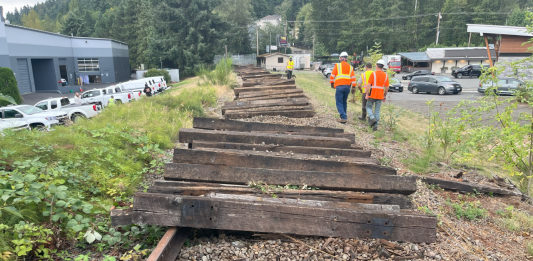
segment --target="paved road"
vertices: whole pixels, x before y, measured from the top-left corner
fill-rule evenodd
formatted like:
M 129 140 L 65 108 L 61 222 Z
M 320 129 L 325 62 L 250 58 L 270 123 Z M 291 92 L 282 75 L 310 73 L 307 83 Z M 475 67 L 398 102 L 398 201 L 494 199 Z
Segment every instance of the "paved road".
M 75 94 L 76 93 L 65 93 L 61 94 L 57 92 L 50 92 L 48 93 L 31 93 L 23 95 L 21 96 L 25 99 L 24 100 L 23 104 L 32 105 L 32 106 L 36 104 L 38 102 L 45 99 L 62 97 L 73 98 Z M 114 84 L 116 83 L 101 83 L 99 84 L 94 84 L 84 85 L 83 87 L 83 91 L 86 91 L 91 90 L 97 88 L 103 88 Z

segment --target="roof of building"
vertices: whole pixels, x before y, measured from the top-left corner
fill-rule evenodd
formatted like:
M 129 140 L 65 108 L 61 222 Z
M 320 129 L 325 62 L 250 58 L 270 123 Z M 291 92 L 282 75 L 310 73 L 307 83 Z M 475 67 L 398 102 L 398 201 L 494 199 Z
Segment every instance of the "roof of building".
M 266 16 L 260 19 L 261 20 L 268 20 L 279 19 L 283 18 L 279 15 L 270 15 Z
M 50 32 L 21 26 L 17 25 L 9 24 L 5 24 L 6 27 L 11 27 L 19 29 L 27 30 L 32 31 L 49 34 L 56 36 L 69 38 L 74 39 L 79 39 L 84 40 L 88 39 L 97 40 L 105 40 L 115 42 L 126 45 L 128 45 L 127 43 L 112 39 L 105 38 L 85 37 L 75 37 L 61 34 L 57 33 Z
M 467 32 L 484 34 L 503 35 L 527 36 L 531 37 L 533 34 L 527 32 L 527 28 L 525 27 L 506 26 L 498 25 L 471 24 L 467 24 Z
M 396 53 L 399 55 L 411 61 L 412 62 L 428 62 L 432 61 L 430 59 L 425 52 L 407 52 L 405 53 Z
M 257 56 L 257 58 L 264 58 L 272 56 L 279 55 L 289 57 L 290 55 L 285 54 L 277 52 L 278 53 L 267 53 L 260 55 Z

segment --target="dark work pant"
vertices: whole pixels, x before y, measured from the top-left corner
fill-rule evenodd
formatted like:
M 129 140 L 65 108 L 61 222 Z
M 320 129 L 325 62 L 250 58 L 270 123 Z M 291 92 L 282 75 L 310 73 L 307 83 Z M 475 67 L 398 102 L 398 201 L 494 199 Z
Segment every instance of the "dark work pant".
M 473 74 L 473 72 L 471 70 L 469 73 L 469 78 L 472 78 Z
M 362 116 L 363 120 L 366 119 L 367 113 L 366 104 L 367 106 L 367 99 L 364 97 L 366 97 L 366 93 L 362 93 Z
M 342 119 L 347 119 L 347 114 L 346 116 L 347 110 L 347 100 L 350 93 L 351 88 L 350 85 L 340 85 L 336 87 L 336 92 L 335 96 L 336 102 L 336 106 L 340 115 L 341 120 Z
M 291 79 L 292 75 L 292 70 L 287 70 L 287 79 Z

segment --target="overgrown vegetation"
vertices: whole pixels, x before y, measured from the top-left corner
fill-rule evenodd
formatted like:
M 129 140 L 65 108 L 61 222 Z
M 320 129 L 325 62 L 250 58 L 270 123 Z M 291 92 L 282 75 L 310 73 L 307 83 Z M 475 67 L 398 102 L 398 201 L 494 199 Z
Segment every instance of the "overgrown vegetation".
M 98 253 L 112 248 L 119 250 L 135 250 L 127 255 L 140 257 L 159 240 L 163 232 L 160 228 L 149 226 L 129 226 L 118 229 L 110 227 L 109 210 L 113 207 L 122 207 L 132 205 L 131 195 L 139 188 L 146 173 L 161 173 L 166 149 L 173 148 L 180 128 L 189 125 L 193 116 L 204 116 L 203 106 L 215 105 L 216 97 L 214 87 L 207 85 L 186 89 L 175 95 L 171 92 L 106 109 L 97 118 L 81 121 L 70 127 L 57 127 L 52 132 L 6 131 L 0 138 L 0 217 L 2 226 L 0 230 L 0 253 L 12 252 L 15 257 L 64 260 L 73 256 L 67 250 L 74 247 L 95 249 Z M 134 249 L 135 242 L 142 238 L 140 245 Z
M 488 212 L 487 210 L 482 208 L 480 201 L 470 202 L 461 200 L 461 196 L 459 195 L 460 202 L 453 202 L 447 201 L 447 205 L 451 206 L 454 212 L 453 214 L 459 219 L 463 218 L 468 220 L 472 220 L 481 219 L 486 217 Z
M 521 231 L 531 232 L 533 229 L 533 217 L 526 213 L 520 210 L 515 210 L 513 206 L 509 206 L 503 210 L 499 210 L 495 213 L 498 215 L 495 219 L 496 220 L 496 224 L 513 232 L 523 232 Z
M 145 73 L 144 77 L 148 77 L 163 76 L 167 84 L 170 84 L 171 80 L 171 79 L 170 75 L 168 71 L 163 69 L 157 69 L 153 68 L 155 69 L 150 69 Z
M 0 96 L 0 106 L 5 106 L 11 104 L 21 104 L 23 100 L 22 96 L 20 94 L 17 86 L 17 82 L 15 76 L 13 72 L 10 68 L 0 67 L 0 94 L 5 96 Z
M 233 63 L 231 59 L 222 59 L 215 65 L 214 69 L 207 65 L 200 65 L 197 70 L 196 75 L 200 78 L 201 82 L 209 84 L 218 85 L 224 85 L 234 87 L 235 83 L 235 79 L 233 76 Z

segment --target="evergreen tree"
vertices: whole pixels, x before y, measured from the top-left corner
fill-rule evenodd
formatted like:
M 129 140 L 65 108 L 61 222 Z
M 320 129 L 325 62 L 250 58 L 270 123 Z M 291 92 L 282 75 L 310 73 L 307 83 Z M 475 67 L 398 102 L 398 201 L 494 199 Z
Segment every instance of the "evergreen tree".
M 228 24 L 224 30 L 225 32 L 224 37 L 226 40 L 226 44 L 230 53 L 251 53 L 250 28 L 249 26 L 253 23 L 254 19 L 253 7 L 251 4 L 251 0 L 222 0 L 221 4 L 215 8 L 216 13 L 218 13 L 222 19 L 228 22 Z
M 41 30 L 43 30 L 43 28 L 40 18 L 39 20 L 39 16 L 35 10 L 31 10 L 27 15 L 23 15 L 22 20 L 22 25 L 26 27 Z
M 19 92 L 16 79 L 13 72 L 10 68 L 0 67 L 0 93 L 11 97 L 15 100 L 17 104 L 21 104 L 23 100 L 22 97 Z M 11 104 L 5 101 L 0 101 L 0 106 L 5 106 Z

